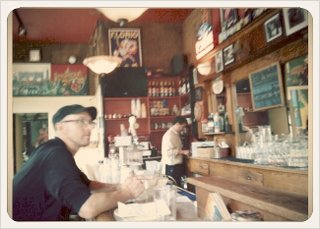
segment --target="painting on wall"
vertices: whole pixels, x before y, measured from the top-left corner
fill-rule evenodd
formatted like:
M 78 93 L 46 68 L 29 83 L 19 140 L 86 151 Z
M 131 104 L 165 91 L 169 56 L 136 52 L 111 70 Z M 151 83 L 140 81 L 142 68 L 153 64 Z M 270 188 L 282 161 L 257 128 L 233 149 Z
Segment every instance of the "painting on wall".
M 76 64 L 71 65 L 63 64 L 53 64 L 51 67 L 51 81 L 52 89 L 52 93 L 58 95 L 70 96 L 75 95 L 87 95 L 89 87 L 88 82 L 88 68 L 82 64 L 74 65 Z
M 88 90 L 87 67 L 83 65 L 52 65 L 49 63 L 13 63 L 13 96 L 61 96 L 84 95 L 88 95 Z
M 108 30 L 109 53 L 114 56 L 120 57 L 122 60 L 120 67 L 142 67 L 142 59 L 141 42 L 140 29 L 134 28 L 112 28 Z

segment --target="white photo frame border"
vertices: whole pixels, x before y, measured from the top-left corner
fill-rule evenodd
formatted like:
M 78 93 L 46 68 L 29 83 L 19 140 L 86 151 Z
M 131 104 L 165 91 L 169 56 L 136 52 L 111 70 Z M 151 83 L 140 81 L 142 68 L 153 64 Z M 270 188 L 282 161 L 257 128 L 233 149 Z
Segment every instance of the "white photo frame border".
M 294 8 L 284 8 L 283 11 L 284 24 L 285 24 L 286 35 L 288 36 L 304 28 L 308 25 L 308 13 L 305 9 L 301 8 L 298 8 L 298 10 L 303 10 L 304 20 L 300 23 L 291 27 L 290 26 L 289 10 L 296 9 Z
M 221 49 L 219 52 L 218 51 L 215 57 L 215 61 L 216 73 L 218 73 L 222 71 L 223 71 L 224 67 L 223 58 L 223 54 Z
M 223 58 L 224 66 L 228 65 L 234 62 L 235 60 L 234 54 L 234 50 L 233 48 L 234 44 L 233 43 L 223 49 Z M 226 52 L 232 52 L 232 57 L 231 57 L 227 59 L 226 56 L 228 56 L 228 53 Z
M 281 23 L 280 17 L 280 13 L 277 13 L 266 21 L 265 20 L 264 27 L 266 37 L 266 41 L 269 42 L 279 37 L 283 34 L 283 29 Z M 275 22 L 276 20 L 279 25 L 279 29 L 278 33 L 272 36 L 271 37 L 269 33 L 268 32 L 267 28 L 269 24 L 270 23 L 277 23 Z

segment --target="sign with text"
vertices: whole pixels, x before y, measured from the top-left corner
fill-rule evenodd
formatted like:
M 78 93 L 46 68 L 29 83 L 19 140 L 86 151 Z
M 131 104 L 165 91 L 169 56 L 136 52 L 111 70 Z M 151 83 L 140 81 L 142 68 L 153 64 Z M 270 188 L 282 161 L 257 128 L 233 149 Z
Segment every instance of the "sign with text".
M 197 34 L 197 41 L 195 45 L 196 53 L 196 57 L 197 61 L 199 59 L 209 52 L 214 48 L 214 39 L 212 25 L 206 22 L 207 23 L 203 23 L 200 27 Z
M 251 91 L 252 100 L 253 106 L 253 110 L 262 110 L 282 106 L 284 105 L 283 90 L 282 78 L 279 63 L 276 63 L 257 71 L 250 74 L 249 76 Z
M 140 29 L 132 28 L 112 28 L 108 30 L 109 42 L 109 53 L 114 56 L 120 57 L 122 60 L 120 67 L 141 67 L 142 65 L 141 39 L 140 34 Z

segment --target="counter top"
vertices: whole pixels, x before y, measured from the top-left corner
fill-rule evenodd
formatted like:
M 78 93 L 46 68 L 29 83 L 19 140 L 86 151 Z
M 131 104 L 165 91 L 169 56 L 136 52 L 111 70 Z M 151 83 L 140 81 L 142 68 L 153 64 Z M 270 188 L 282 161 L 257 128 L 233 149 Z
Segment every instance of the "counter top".
M 290 167 L 283 167 L 272 165 L 268 165 L 254 164 L 252 160 L 233 158 L 230 157 L 226 158 L 221 158 L 217 159 L 198 157 L 190 157 L 190 159 L 194 159 L 198 160 L 211 162 L 225 164 L 237 165 L 241 164 L 241 166 L 255 168 L 267 170 L 278 171 L 289 173 L 305 174 L 306 176 L 308 173 L 308 168 Z

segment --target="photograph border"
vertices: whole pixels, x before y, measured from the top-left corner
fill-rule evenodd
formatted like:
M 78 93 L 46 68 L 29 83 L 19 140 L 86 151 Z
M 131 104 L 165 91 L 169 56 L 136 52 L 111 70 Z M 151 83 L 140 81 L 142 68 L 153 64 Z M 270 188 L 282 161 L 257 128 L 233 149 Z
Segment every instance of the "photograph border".
M 223 56 L 222 50 L 220 50 L 220 52 L 219 50 L 215 56 L 215 61 L 216 73 L 218 73 L 222 71 L 223 71 L 224 67 Z M 220 65 L 218 64 L 221 63 Z
M 234 46 L 234 45 L 233 43 L 223 49 L 223 58 L 224 66 L 228 65 L 234 62 L 235 61 L 234 48 L 233 50 Z M 226 61 L 225 55 L 226 57 L 225 53 L 228 52 L 230 51 L 228 50 L 232 50 L 232 58 L 231 58 L 227 60 Z
M 266 41 L 269 42 L 281 36 L 282 36 L 283 32 L 283 29 L 281 24 L 280 13 L 277 13 L 266 21 L 265 21 L 264 25 L 264 29 L 266 38 Z M 268 25 L 271 23 L 275 23 L 276 20 L 279 26 L 279 30 L 278 33 L 272 36 L 271 37 L 269 33 L 268 32 Z
M 290 23 L 289 12 L 290 9 L 296 9 L 294 8 L 284 8 L 283 11 L 283 15 L 285 27 L 286 33 L 287 36 L 292 34 L 304 28 L 308 25 L 308 15 L 307 11 L 302 8 L 298 8 L 301 10 L 303 10 L 304 19 L 303 22 L 300 23 L 292 27 L 290 27 Z

